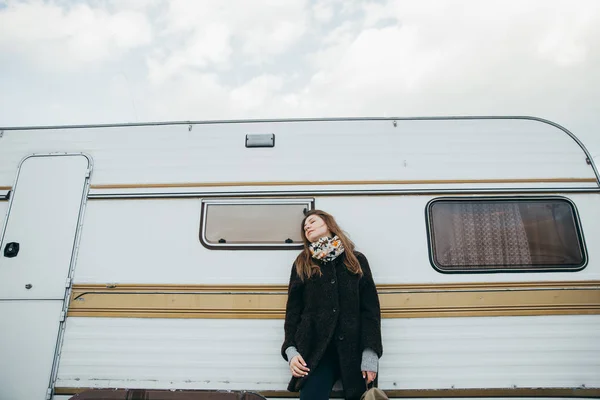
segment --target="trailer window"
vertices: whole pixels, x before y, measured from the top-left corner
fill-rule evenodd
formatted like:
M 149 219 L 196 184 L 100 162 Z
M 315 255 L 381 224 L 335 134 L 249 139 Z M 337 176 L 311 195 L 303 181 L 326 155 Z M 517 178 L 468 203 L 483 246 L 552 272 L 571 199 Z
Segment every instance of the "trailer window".
M 313 200 L 294 200 L 274 199 L 272 200 L 211 200 L 203 201 L 202 208 L 202 219 L 200 233 L 200 240 L 205 247 L 217 249 L 302 249 L 301 223 L 304 217 L 305 212 L 313 208 Z
M 561 198 L 535 199 L 488 199 L 441 199 L 430 202 L 427 208 L 429 226 L 430 254 L 433 266 L 441 272 L 478 272 L 578 270 L 584 267 L 586 262 L 586 254 L 581 232 L 574 206 L 570 201 Z

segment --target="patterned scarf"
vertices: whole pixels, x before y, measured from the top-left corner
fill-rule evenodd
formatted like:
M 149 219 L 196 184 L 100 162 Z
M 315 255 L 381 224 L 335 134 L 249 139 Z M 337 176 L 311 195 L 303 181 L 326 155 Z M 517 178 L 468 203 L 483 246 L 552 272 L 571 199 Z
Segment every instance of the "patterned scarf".
M 345 249 L 341 241 L 336 234 L 333 238 L 325 237 L 320 238 L 319 240 L 310 244 L 309 249 L 311 253 L 313 258 L 320 260 L 324 262 L 328 262 L 333 260 L 343 253 Z

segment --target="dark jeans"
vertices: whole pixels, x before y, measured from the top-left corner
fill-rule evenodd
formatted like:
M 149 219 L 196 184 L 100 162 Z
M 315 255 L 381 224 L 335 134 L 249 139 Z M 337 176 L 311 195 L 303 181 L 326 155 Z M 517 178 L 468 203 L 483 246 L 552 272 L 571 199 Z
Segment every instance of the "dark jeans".
M 329 396 L 332 388 L 335 383 L 340 376 L 340 371 L 338 355 L 334 345 L 330 344 L 322 359 L 314 371 L 306 378 L 307 380 L 300 392 L 300 400 L 329 400 Z

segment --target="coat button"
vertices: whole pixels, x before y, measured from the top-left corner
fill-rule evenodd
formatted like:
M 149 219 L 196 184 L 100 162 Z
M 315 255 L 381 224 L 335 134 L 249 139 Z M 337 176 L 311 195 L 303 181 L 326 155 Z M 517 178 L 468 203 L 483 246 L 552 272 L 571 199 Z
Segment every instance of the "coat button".
M 345 340 L 344 339 L 344 336 L 343 335 L 339 335 L 338 339 L 341 341 Z
M 333 308 L 333 313 L 336 313 L 337 311 L 337 309 L 335 308 Z
M 331 282 L 331 284 L 335 284 L 335 279 L 332 279 Z

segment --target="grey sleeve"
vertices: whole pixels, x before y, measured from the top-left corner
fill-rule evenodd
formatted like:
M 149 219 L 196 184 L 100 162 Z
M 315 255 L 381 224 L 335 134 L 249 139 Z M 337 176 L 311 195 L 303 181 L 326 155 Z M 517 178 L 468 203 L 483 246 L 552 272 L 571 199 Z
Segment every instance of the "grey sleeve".
M 294 346 L 289 346 L 285 351 L 286 354 L 288 359 L 288 364 L 296 355 L 300 355 L 299 354 L 297 350 Z
M 368 348 L 364 349 L 362 354 L 361 371 L 365 371 L 376 372 L 378 371 L 378 357 L 376 353 L 372 350 Z

